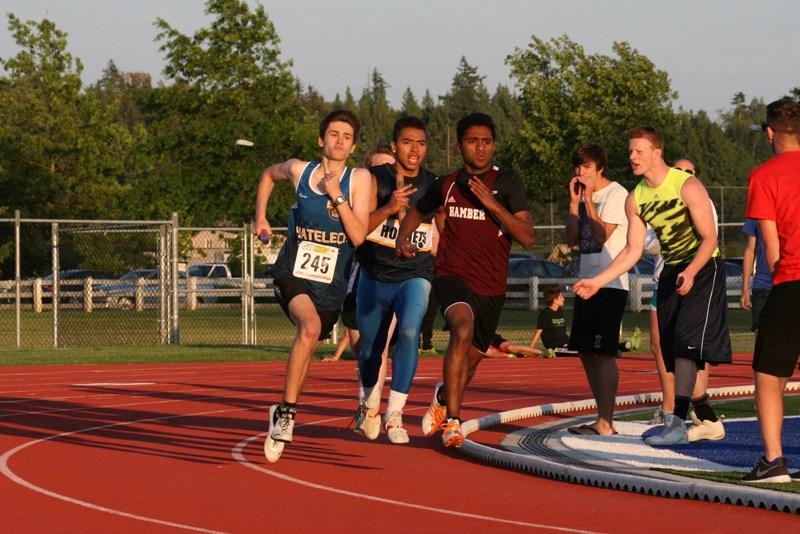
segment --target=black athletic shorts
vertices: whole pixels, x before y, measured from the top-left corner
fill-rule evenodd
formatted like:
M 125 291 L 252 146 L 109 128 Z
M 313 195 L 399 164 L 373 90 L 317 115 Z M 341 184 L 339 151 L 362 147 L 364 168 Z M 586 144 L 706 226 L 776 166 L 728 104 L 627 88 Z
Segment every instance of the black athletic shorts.
M 759 327 L 755 345 L 754 358 L 752 367 L 756 371 L 778 377 L 787 378 L 791 376 L 800 355 L 800 336 L 797 331 L 800 324 L 800 281 L 783 282 L 773 287 L 759 318 Z
M 756 332 L 759 327 L 759 321 L 760 315 L 766 303 L 771 291 L 771 288 L 755 288 L 752 290 L 751 301 L 751 308 L 752 316 L 751 331 Z
M 273 284 L 276 296 L 281 307 L 288 318 L 292 321 L 288 308 L 289 304 L 294 297 L 303 294 L 308 295 L 311 299 L 311 293 L 309 289 L 302 280 L 291 276 L 286 276 L 274 280 Z M 339 318 L 340 311 L 321 311 L 317 310 L 321 323 L 321 331 L 318 340 L 321 341 L 330 337 L 331 333 Z
M 356 307 L 356 301 L 358 285 L 361 270 L 358 263 L 354 261 L 352 268 L 350 277 L 348 283 L 347 294 L 343 303 L 341 316 L 344 326 L 353 330 L 358 330 Z
M 615 357 L 618 352 L 620 326 L 627 301 L 628 291 L 614 288 L 601 288 L 595 295 L 586 300 L 578 296 L 575 297 L 572 326 L 568 346 L 569 350 L 576 351 L 583 354 L 601 354 Z
M 446 318 L 446 312 L 449 307 L 458 303 L 465 303 L 470 306 L 473 316 L 473 345 L 482 353 L 487 352 L 497 328 L 501 311 L 505 300 L 505 295 L 487 296 L 476 295 L 464 280 L 455 276 L 441 276 L 433 279 L 433 290 L 442 313 Z
M 695 276 L 693 287 L 687 295 L 681 297 L 676 290 L 677 276 L 686 269 L 686 264 L 666 266 L 660 275 L 658 287 L 658 306 L 657 311 L 661 348 L 666 369 L 674 373 L 676 357 L 696 360 L 699 370 L 707 363 L 714 365 L 732 362 L 732 351 L 727 316 L 726 281 L 724 261 L 719 257 L 710 259 Z

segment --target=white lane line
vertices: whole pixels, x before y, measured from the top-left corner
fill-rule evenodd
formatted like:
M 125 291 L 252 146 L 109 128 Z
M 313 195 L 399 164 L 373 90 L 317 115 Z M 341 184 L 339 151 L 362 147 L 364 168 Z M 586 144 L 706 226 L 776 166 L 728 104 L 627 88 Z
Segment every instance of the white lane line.
M 10 458 L 19 451 L 46 441 L 83 433 L 115 427 L 175 418 L 190 417 L 238 411 L 242 409 L 230 409 L 186 414 L 172 415 L 104 425 L 49 436 L 22 444 L 8 451 L 0 457 L 0 473 L 20 485 L 38 493 L 76 505 L 122 517 L 191 531 L 218 534 L 222 534 L 222 531 L 216 531 L 135 514 L 95 504 L 77 499 L 45 489 L 30 482 L 19 476 L 10 469 L 9 464 Z
M 96 383 L 81 383 L 73 384 L 69 387 L 122 387 L 145 386 L 151 386 L 157 384 L 154 382 L 98 382 Z
M 232 457 L 241 464 L 257 471 L 292 483 L 311 488 L 356 498 L 430 512 L 456 516 L 462 518 L 477 519 L 497 523 L 551 530 L 555 531 L 588 534 L 598 534 L 593 531 L 589 531 L 544 524 L 519 521 L 463 512 L 384 498 L 311 482 L 284 474 L 271 471 L 264 467 L 251 462 L 244 456 L 243 451 L 250 443 L 260 438 L 265 438 L 266 432 L 246 439 L 237 444 L 232 451 Z M 335 418 L 297 426 L 304 426 L 338 420 L 342 418 Z

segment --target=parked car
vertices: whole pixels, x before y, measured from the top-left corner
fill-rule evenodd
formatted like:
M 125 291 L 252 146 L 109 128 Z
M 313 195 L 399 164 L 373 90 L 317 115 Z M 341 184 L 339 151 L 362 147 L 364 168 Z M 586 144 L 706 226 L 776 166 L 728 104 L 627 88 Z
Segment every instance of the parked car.
M 530 278 L 535 276 L 541 278 L 559 278 L 563 276 L 563 268 L 555 262 L 544 260 L 530 256 L 521 257 L 516 256 L 509 259 L 509 264 L 507 278 Z
M 101 282 L 97 286 L 93 283 L 92 287 L 95 291 L 102 283 L 115 278 L 107 273 L 97 270 L 75 269 L 65 270 L 59 272 L 59 282 L 60 302 L 65 303 L 83 303 L 84 280 L 91 278 L 94 281 Z M 51 274 L 42 278 L 42 290 L 46 293 L 52 293 L 54 289 L 53 281 L 55 277 Z M 45 300 L 49 302 L 50 298 Z
M 99 294 L 95 299 L 96 303 L 105 304 L 108 308 L 125 309 L 130 309 L 134 308 L 136 286 L 139 279 L 143 279 L 142 290 L 144 294 L 143 299 L 144 304 L 151 305 L 158 304 L 160 297 L 161 285 L 159 281 L 158 271 L 154 269 L 137 269 L 124 274 L 117 282 L 100 285 L 95 289 Z M 183 294 L 186 290 L 186 272 L 178 271 L 178 292 Z M 203 297 L 201 293 L 196 300 L 201 303 L 216 303 L 216 297 L 212 296 Z M 199 283 L 194 287 L 200 292 L 214 289 L 213 285 L 206 283 Z M 179 296 L 179 304 L 186 303 L 186 296 Z
M 743 268 L 740 259 L 739 263 L 731 260 L 726 260 L 725 263 L 726 277 L 730 278 L 733 277 L 739 277 L 740 280 L 743 275 Z
M 516 299 L 524 299 L 527 301 L 530 290 L 530 284 L 528 280 L 534 277 L 541 279 L 546 279 L 561 278 L 563 274 L 563 270 L 561 266 L 554 262 L 537 258 L 527 255 L 517 255 L 510 258 L 507 279 L 506 301 L 509 305 Z M 543 288 L 541 285 L 539 291 L 540 295 Z
M 223 263 L 193 263 L 189 265 L 189 277 L 200 278 L 218 279 L 221 278 L 232 278 L 231 272 L 228 266 Z
M 61 292 L 82 291 L 84 286 L 83 280 L 90 278 L 103 281 L 113 279 L 114 277 L 104 272 L 95 270 L 75 269 L 59 271 L 59 288 Z M 42 278 L 42 289 L 49 292 L 53 292 L 53 273 Z

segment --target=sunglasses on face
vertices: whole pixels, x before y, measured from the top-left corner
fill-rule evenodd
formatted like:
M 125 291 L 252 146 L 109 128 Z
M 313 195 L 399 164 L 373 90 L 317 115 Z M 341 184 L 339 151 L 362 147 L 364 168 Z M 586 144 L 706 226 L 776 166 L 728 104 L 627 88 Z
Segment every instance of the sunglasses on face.
M 762 132 L 766 133 L 769 126 L 767 122 L 762 122 L 761 125 Z
M 685 168 L 687 169 L 682 169 L 678 167 L 673 167 L 677 170 L 685 172 L 692 175 L 695 175 L 695 169 Z

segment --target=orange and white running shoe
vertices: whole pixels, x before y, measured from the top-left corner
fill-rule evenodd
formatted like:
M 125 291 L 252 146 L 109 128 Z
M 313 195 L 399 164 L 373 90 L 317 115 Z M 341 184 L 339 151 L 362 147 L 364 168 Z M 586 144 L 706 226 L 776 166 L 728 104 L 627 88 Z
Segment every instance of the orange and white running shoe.
M 458 448 L 462 446 L 464 438 L 459 420 L 451 418 L 441 425 L 443 432 L 442 441 L 445 447 L 453 447 Z
M 424 436 L 431 436 L 438 430 L 439 430 L 445 418 L 445 407 L 439 404 L 437 399 L 439 390 L 443 387 L 444 383 L 440 381 L 435 385 L 433 399 L 427 411 L 422 418 L 422 431 Z

